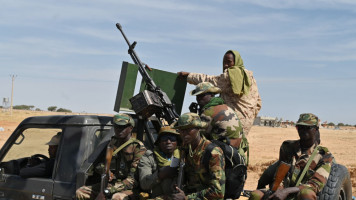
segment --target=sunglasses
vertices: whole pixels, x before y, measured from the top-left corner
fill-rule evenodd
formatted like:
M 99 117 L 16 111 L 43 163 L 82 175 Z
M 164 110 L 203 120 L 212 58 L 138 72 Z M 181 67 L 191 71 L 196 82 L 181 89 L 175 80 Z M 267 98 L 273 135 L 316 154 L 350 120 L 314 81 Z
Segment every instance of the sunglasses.
M 177 141 L 177 137 L 173 135 L 164 135 L 160 137 L 160 142 L 167 142 L 169 140 L 172 142 L 176 142 Z
M 296 126 L 297 130 L 302 131 L 307 131 L 312 129 L 316 127 L 313 126 Z

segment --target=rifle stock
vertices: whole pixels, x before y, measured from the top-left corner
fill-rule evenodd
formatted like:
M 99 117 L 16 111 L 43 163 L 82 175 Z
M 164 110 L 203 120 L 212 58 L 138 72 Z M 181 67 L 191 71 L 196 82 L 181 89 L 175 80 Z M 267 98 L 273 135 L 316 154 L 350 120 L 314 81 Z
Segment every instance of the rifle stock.
M 110 175 L 110 168 L 113 152 L 113 148 L 108 145 L 106 152 L 106 158 L 105 169 L 102 175 L 101 176 L 100 192 L 96 198 L 96 200 L 104 200 L 106 199 L 108 195 L 110 195 L 108 191 L 106 191 L 107 186 L 109 181 Z
M 271 189 L 272 192 L 275 192 L 278 188 L 283 180 L 287 174 L 291 166 L 291 165 L 282 161 L 281 160 L 277 170 L 275 178 L 275 180 Z
M 181 189 L 183 189 L 182 186 L 184 175 L 185 158 L 185 154 L 183 150 L 182 149 L 180 157 L 179 170 L 177 180 L 177 187 Z
M 179 116 L 175 110 L 174 106 L 165 92 L 161 90 L 161 88 L 156 85 L 153 80 L 148 74 L 144 67 L 145 64 L 143 64 L 137 55 L 134 49 L 137 43 L 135 40 L 132 44 L 131 44 L 124 33 L 122 29 L 122 26 L 118 23 L 117 22 L 116 26 L 120 31 L 129 47 L 128 52 L 130 55 L 135 64 L 138 65 L 138 69 L 144 81 L 145 81 L 149 91 L 155 93 L 158 97 L 163 106 L 162 108 L 162 112 L 159 112 L 155 113 L 158 118 L 164 118 L 170 124 L 176 121 Z

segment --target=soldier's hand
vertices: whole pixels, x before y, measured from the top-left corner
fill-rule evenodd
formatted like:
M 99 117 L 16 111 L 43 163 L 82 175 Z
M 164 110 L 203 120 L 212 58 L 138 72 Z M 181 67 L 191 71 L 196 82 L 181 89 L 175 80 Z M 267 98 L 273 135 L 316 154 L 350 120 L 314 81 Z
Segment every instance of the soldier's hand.
M 185 196 L 186 197 L 184 192 L 178 187 L 176 187 L 177 193 L 173 193 L 172 196 L 172 200 L 185 200 Z
M 91 188 L 90 188 L 86 186 L 83 186 L 79 188 L 76 191 L 76 199 L 80 200 L 89 199 L 90 199 L 91 193 L 92 192 Z
M 108 181 L 111 182 L 114 178 L 115 180 L 115 175 L 109 170 L 109 176 Z
M 178 173 L 178 167 L 174 167 L 166 166 L 161 168 L 160 168 L 158 172 L 158 178 L 161 180 L 168 178 L 171 178 L 177 175 Z
M 178 74 L 178 78 L 181 80 L 185 79 L 189 74 L 189 72 L 186 72 L 182 71 L 177 73 Z
M 284 188 L 286 189 L 279 189 L 275 191 L 272 195 L 270 195 L 268 199 L 279 200 L 285 200 L 290 193 L 290 192 L 289 188 Z

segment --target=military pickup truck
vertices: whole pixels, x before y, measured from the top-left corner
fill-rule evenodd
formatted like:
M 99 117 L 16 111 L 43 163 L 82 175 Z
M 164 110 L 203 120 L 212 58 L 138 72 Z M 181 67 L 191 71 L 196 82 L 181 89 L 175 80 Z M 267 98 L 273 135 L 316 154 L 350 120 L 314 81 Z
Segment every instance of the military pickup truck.
M 112 126 L 112 117 L 106 116 L 94 116 L 72 115 L 70 116 L 40 116 L 27 118 L 18 126 L 1 149 L 0 154 L 0 200 L 20 199 L 22 200 L 39 199 L 44 200 L 75 199 L 75 190 L 79 187 L 85 184 L 89 184 L 100 181 L 100 175 L 93 171 L 93 167 L 96 163 L 101 162 L 105 159 L 106 146 L 114 133 Z M 45 144 L 60 131 L 61 137 L 56 156 L 54 169 L 50 178 L 22 178 L 19 174 L 20 170 L 28 164 L 29 158 L 37 157 L 42 162 L 48 159 L 47 154 L 48 145 Z M 144 142 L 147 147 L 151 149 L 160 123 L 152 117 L 148 120 L 142 121 L 137 121 L 141 130 L 134 129 L 137 138 Z

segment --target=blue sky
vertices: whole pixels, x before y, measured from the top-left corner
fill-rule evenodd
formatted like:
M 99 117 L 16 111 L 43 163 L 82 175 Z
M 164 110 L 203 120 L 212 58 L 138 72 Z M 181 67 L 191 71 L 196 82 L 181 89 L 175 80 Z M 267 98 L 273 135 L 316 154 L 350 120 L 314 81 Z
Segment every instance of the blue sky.
M 268 0 L 218 0 L 212 1 L 172 0 L 137 0 L 123 1 L 119 0 L 93 1 L 16 0 L 12 1 L 1 1 L 0 14 L 0 98 L 11 97 L 11 74 L 15 74 L 14 105 L 32 105 L 44 110 L 51 106 L 66 108 L 76 112 L 105 113 L 114 113 L 113 109 L 122 61 L 132 62 L 127 52 L 127 45 L 114 24 L 120 23 L 131 42 L 137 41 L 136 50 L 142 61 L 155 68 L 173 72 L 183 71 L 202 72 L 213 75 L 221 74 L 222 67 L 222 58 L 227 49 L 239 50 L 247 69 L 252 70 L 257 81 L 263 104 L 259 115 L 276 117 L 295 121 L 302 112 L 311 112 L 317 114 L 322 121 L 340 123 L 356 124 L 356 65 L 356 2 L 352 0 Z M 194 99 L 187 93 L 195 87 L 188 85 L 184 111 Z

